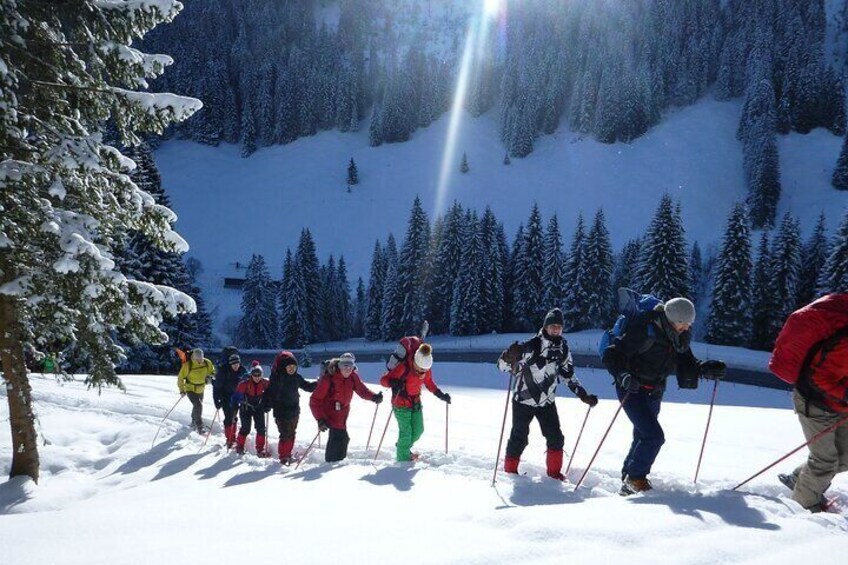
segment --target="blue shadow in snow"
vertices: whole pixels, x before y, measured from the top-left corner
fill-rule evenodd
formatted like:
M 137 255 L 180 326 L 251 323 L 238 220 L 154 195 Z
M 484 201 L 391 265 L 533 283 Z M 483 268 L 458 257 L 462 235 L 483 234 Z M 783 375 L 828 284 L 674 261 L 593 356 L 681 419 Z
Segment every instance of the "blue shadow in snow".
M 224 487 L 229 487 L 242 485 L 257 482 L 278 474 L 278 469 L 274 466 L 270 466 L 265 468 L 238 474 L 228 479 L 224 485 Z
M 152 480 L 154 481 L 166 478 L 185 471 L 204 456 L 204 454 L 189 454 L 175 459 L 168 462 L 161 467 L 156 475 Z
M 765 515 L 761 512 L 747 505 L 743 494 L 729 491 L 721 491 L 709 494 L 682 492 L 662 492 L 655 491 L 627 499 L 634 504 L 647 505 L 665 505 L 676 514 L 690 516 L 703 521 L 705 512 L 719 516 L 728 525 L 774 531 L 780 529 L 779 525 L 768 522 Z M 781 502 L 780 498 L 758 495 L 763 498 L 776 502 Z
M 552 505 L 573 504 L 585 501 L 584 491 L 573 491 L 573 485 L 545 478 L 540 484 L 522 476 L 509 479 L 513 481 L 513 491 L 508 501 L 503 499 L 505 504 L 502 508 L 507 508 L 515 506 L 524 507 Z
M 371 483 L 376 486 L 393 486 L 399 491 L 409 491 L 412 487 L 414 482 L 413 480 L 419 469 L 413 468 L 409 466 L 388 466 L 380 469 L 374 473 L 363 476 L 360 480 Z
M 196 471 L 195 474 L 201 479 L 210 479 L 215 477 L 221 473 L 237 466 L 238 460 L 233 457 L 228 457 L 226 456 L 219 459 L 213 464 L 203 469 Z
M 162 442 L 157 444 L 150 450 L 139 454 L 129 459 L 119 467 L 110 475 L 121 474 L 128 474 L 136 472 L 143 468 L 147 468 L 165 458 L 171 453 L 177 450 L 176 443 L 188 436 L 188 432 L 183 433 L 179 433 Z
M 25 503 L 32 497 L 31 493 L 32 481 L 29 477 L 23 476 L 10 478 L 6 483 L 0 483 L 0 515 L 9 514 L 18 506 Z

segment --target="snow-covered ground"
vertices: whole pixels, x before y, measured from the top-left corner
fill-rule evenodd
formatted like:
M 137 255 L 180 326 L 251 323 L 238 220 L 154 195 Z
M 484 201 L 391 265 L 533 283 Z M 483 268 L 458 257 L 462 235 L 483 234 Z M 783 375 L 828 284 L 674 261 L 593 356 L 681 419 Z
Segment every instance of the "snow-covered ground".
M 427 462 L 400 464 L 391 460 L 396 428 L 392 421 L 379 457 L 364 449 L 375 406 L 355 398 L 349 428 L 352 439 L 349 459 L 341 464 L 323 464 L 323 449 L 313 451 L 298 471 L 274 461 L 226 453 L 219 432 L 201 449 L 202 438 L 188 432 L 189 406 L 184 400 L 165 423 L 155 446 L 150 446 L 160 420 L 177 398 L 174 377 L 127 376 L 127 393 L 107 389 L 99 396 L 79 382 L 59 383 L 50 377 L 32 376 L 41 435 L 42 478 L 38 487 L 20 479 L 0 484 L 0 564 L 41 564 L 263 563 L 578 563 L 844 563 L 848 542 L 848 522 L 843 514 L 811 515 L 800 509 L 774 477 L 804 460 L 802 452 L 734 493 L 728 489 L 804 441 L 785 392 L 721 384 L 698 485 L 692 482 L 707 416 L 711 385 L 694 392 L 670 390 L 661 415 L 668 440 L 654 467 L 655 492 L 627 498 L 617 496 L 619 470 L 632 428 L 621 414 L 581 489 L 572 490 L 617 408 L 606 373 L 581 370 L 583 384 L 604 398 L 590 416 L 566 484 L 544 478 L 544 440 L 534 426 L 521 468 L 527 475 L 511 477 L 500 474 L 494 489 L 491 482 L 505 398 L 506 376 L 480 364 L 442 363 L 435 366 L 435 379 L 452 395 L 449 454 L 445 454 L 445 407 L 434 396 L 425 396 L 425 435 L 417 446 Z M 558 402 L 569 454 L 587 408 L 566 392 Z M 296 449 L 303 450 L 317 431 L 305 398 Z M 0 427 L 0 471 L 6 473 L 11 457 L 8 425 Z M 848 506 L 848 476 L 840 475 L 831 490 Z M 379 406 L 372 444 L 376 443 L 390 410 L 386 404 Z M 365 381 L 374 383 L 381 367 L 373 362 L 359 366 Z M 482 380 L 501 381 L 502 390 L 475 387 Z M 0 421 L 9 418 L 5 398 L 0 397 Z M 212 417 L 211 399 L 207 397 L 205 419 Z M 303 371 L 312 378 L 314 367 Z
M 375 240 L 384 241 L 390 232 L 402 243 L 412 202 L 418 194 L 432 221 L 438 196 L 437 184 L 449 121 L 447 114 L 428 127 L 415 132 L 410 142 L 369 147 L 367 123 L 358 133 L 323 132 L 287 145 L 263 148 L 245 160 L 236 146 L 211 147 L 183 141 L 168 141 L 156 151 L 156 161 L 179 218 L 177 228 L 192 246 L 191 255 L 201 260 L 206 270 L 201 281 L 207 300 L 217 311 L 218 330 L 225 317 L 239 314 L 241 291 L 223 288 L 223 277 L 244 276 L 234 264 L 245 266 L 254 252 L 264 254 L 274 278 L 280 279 L 286 248 L 295 248 L 302 228 L 308 227 L 315 238 L 320 260 L 344 255 L 353 286 L 358 275 L 367 280 Z M 545 222 L 556 211 L 567 247 L 579 212 L 589 221 L 599 207 L 603 207 L 615 249 L 646 229 L 664 192 L 680 201 L 689 244 L 697 240 L 704 250 L 719 243 L 731 206 L 746 195 L 740 144 L 735 138 L 740 112 L 740 102 L 717 102 L 708 97 L 689 107 L 669 111 L 661 123 L 631 143 L 603 144 L 561 128 L 555 134 L 538 138 L 532 155 L 503 166 L 504 152 L 493 111 L 477 119 L 465 115 L 460 125 L 456 159 L 442 201 L 448 206 L 454 199 L 481 212 L 488 204 L 504 224 L 511 242 L 519 223 L 527 220 L 533 202 L 539 203 Z M 830 187 L 830 178 L 843 140 L 822 129 L 806 135 L 792 134 L 779 138 L 783 190 L 778 213 L 790 210 L 800 218 L 806 239 L 821 211 L 825 213 L 831 234 L 845 209 L 846 195 Z M 357 162 L 361 183 L 347 193 L 346 168 L 351 156 Z M 467 153 L 471 171 L 467 174 L 458 173 L 462 152 Z

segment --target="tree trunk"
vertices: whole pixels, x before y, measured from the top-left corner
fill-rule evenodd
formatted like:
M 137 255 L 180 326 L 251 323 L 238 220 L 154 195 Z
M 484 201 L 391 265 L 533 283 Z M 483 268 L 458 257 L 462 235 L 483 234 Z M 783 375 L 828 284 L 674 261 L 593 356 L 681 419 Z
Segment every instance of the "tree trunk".
M 12 463 L 10 471 L 10 478 L 18 476 L 30 476 L 37 484 L 39 476 L 39 456 L 37 448 L 37 436 L 35 428 L 35 416 L 33 411 L 31 389 L 28 379 L 22 342 L 22 334 L 15 297 L 0 295 L 0 358 L 9 406 L 12 446 Z

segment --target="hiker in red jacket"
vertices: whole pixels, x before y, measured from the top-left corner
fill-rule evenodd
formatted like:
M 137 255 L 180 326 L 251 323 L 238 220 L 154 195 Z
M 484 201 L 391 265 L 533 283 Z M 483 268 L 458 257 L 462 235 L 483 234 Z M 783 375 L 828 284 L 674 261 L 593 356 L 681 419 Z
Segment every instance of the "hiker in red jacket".
M 414 335 L 402 339 L 392 357 L 398 361 L 395 366 L 390 358 L 389 370 L 380 378 L 380 385 L 392 389 L 392 404 L 399 431 L 396 446 L 396 461 L 407 461 L 418 459 L 418 454 L 411 453 L 411 447 L 423 434 L 424 428 L 421 398 L 422 386 L 427 388 L 431 393 L 448 404 L 452 403 L 450 395 L 441 391 L 433 380 L 431 369 L 433 362 L 432 347 Z
M 231 405 L 238 406 L 241 424 L 236 442 L 236 450 L 237 454 L 243 454 L 246 440 L 251 430 L 251 423 L 255 423 L 257 436 L 255 445 L 258 457 L 268 457 L 266 449 L 266 438 L 265 413 L 271 409 L 265 397 L 265 393 L 269 386 L 269 380 L 263 378 L 263 370 L 258 361 L 253 361 L 249 378 L 239 383 L 231 399 Z
M 383 400 L 382 392 L 374 393 L 364 385 L 356 371 L 355 358 L 352 353 L 345 353 L 337 359 L 333 359 L 326 363 L 325 369 L 310 399 L 310 408 L 318 423 L 319 431 L 330 430 L 325 455 L 326 462 L 333 462 L 345 459 L 350 438 L 345 427 L 350 410 L 350 405 L 354 391 L 362 398 L 379 404 Z
M 793 405 L 807 441 L 848 416 L 848 294 L 831 294 L 817 300 L 790 315 L 777 338 L 769 367 L 778 377 L 795 385 L 793 392 Z M 837 473 L 848 471 L 848 422 L 844 422 L 809 445 L 809 459 L 791 473 L 778 475 L 781 482 L 793 490 L 793 499 L 813 514 L 827 509 L 828 503 L 824 494 Z

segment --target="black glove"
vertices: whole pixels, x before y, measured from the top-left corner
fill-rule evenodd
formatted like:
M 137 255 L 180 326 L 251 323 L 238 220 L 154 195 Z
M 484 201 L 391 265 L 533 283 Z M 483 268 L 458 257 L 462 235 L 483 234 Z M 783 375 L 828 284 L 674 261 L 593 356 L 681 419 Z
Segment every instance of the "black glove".
M 378 393 L 374 395 L 373 394 L 372 401 L 379 405 L 383 400 L 383 395 L 382 391 Z
M 598 397 L 595 395 L 588 394 L 585 389 L 581 388 L 578 391 L 578 398 L 584 403 L 590 406 L 590 407 L 594 407 L 598 402 Z
M 708 360 L 700 363 L 700 368 L 701 376 L 708 379 L 717 380 L 723 379 L 726 375 L 726 365 L 724 362 L 716 360 Z
M 402 379 L 398 379 L 391 381 L 391 387 L 394 396 L 400 395 L 404 389 L 405 381 Z
M 451 404 L 451 396 L 447 393 L 442 392 L 441 390 L 437 390 L 434 394 L 441 400 L 447 403 L 447 404 Z
M 515 342 L 507 348 L 501 355 L 501 359 L 510 366 L 514 366 L 521 359 L 523 352 L 523 348 L 521 344 L 517 342 Z
M 619 381 L 619 387 L 625 391 L 631 394 L 638 393 L 640 389 L 640 384 L 638 380 L 631 374 L 627 372 L 622 372 L 619 376 L 618 383 Z
M 324 419 L 320 419 L 317 421 L 319 432 L 323 432 L 328 430 L 329 426 L 326 420 Z
M 224 400 L 222 395 L 218 394 L 218 392 L 217 391 L 213 391 L 213 400 L 216 410 L 223 408 L 224 404 Z

